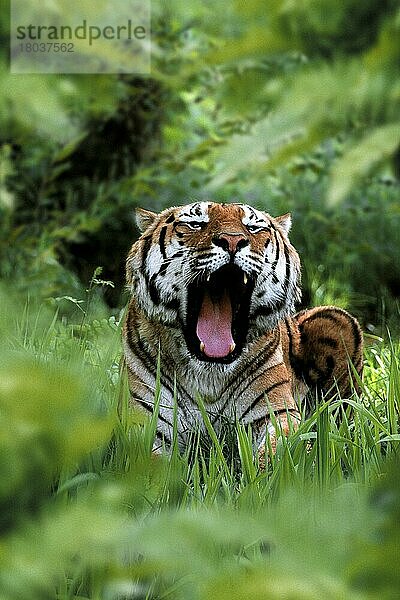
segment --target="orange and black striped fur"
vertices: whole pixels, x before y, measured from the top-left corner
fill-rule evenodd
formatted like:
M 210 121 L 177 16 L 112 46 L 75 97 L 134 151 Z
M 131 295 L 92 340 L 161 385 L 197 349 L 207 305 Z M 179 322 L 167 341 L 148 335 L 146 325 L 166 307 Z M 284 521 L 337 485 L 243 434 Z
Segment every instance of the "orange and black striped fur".
M 350 393 L 352 384 L 348 365 L 349 359 L 360 374 L 362 367 L 362 335 L 357 321 L 345 311 L 334 307 L 320 307 L 294 314 L 294 308 L 300 297 L 300 263 L 298 254 L 287 238 L 291 223 L 290 214 L 275 218 L 247 205 L 198 202 L 168 209 L 159 214 L 138 210 L 137 219 L 142 235 L 132 248 L 127 259 L 127 281 L 132 294 L 123 333 L 124 346 L 132 403 L 151 415 L 154 404 L 157 358 L 160 353 L 160 372 L 162 393 L 155 450 L 171 446 L 175 404 L 179 441 L 184 447 L 191 430 L 203 424 L 196 397 L 201 396 L 211 420 L 216 427 L 223 420 L 238 420 L 252 426 L 261 458 L 267 434 L 275 444 L 275 432 L 270 419 L 270 411 L 274 412 L 285 433 L 289 430 L 288 414 L 292 416 L 294 427 L 300 417 L 297 404 L 314 387 L 327 395 L 335 387 L 344 397 Z

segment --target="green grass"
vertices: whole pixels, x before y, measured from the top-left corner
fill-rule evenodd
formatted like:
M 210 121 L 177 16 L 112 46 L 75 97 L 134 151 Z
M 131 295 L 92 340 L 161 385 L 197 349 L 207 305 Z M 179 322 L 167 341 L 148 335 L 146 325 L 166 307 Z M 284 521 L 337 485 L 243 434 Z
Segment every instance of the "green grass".
M 86 599 L 96 600 L 147 599 L 259 599 L 365 599 L 398 598 L 400 582 L 397 564 L 400 549 L 399 402 L 400 380 L 398 341 L 369 338 L 365 354 L 365 371 L 361 397 L 320 403 L 297 431 L 279 441 L 276 455 L 271 458 L 265 472 L 260 472 L 253 456 L 251 432 L 240 424 L 229 427 L 218 437 L 206 421 L 207 436 L 194 432 L 190 448 L 180 454 L 176 446 L 169 458 L 150 455 L 156 420 L 147 421 L 129 408 L 126 376 L 120 371 L 120 323 L 113 317 L 94 319 L 85 311 L 77 326 L 47 307 L 18 306 L 18 300 L 2 294 L 0 369 L 1 445 L 0 464 L 1 543 L 0 548 L 0 597 L 5 600 Z

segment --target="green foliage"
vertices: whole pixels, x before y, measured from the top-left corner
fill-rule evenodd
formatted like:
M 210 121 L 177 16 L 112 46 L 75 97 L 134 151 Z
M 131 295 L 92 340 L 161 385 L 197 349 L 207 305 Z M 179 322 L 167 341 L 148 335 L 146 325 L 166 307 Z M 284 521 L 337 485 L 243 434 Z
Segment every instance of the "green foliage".
M 25 131 L 20 135 L 9 122 L 7 129 L 10 142 L 3 145 L 2 168 L 5 172 L 0 213 L 3 220 L 0 242 L 3 257 L 0 263 L 0 275 L 43 297 L 79 292 L 79 282 L 73 271 L 84 281 L 88 280 L 95 267 L 102 262 L 108 276 L 119 284 L 119 294 L 123 281 L 122 261 L 133 235 L 133 200 L 129 181 L 145 153 L 147 142 L 157 135 L 158 122 L 157 109 L 160 93 L 155 84 L 132 79 L 120 81 L 115 77 L 104 78 L 95 76 L 97 93 L 105 99 L 102 113 L 89 100 L 85 103 L 85 93 L 92 95 L 93 91 L 83 79 L 83 89 L 71 80 L 77 102 L 76 110 L 69 104 L 68 115 L 76 130 L 69 135 L 67 127 L 61 127 L 66 137 L 62 143 L 53 135 L 29 134 Z M 48 93 L 39 85 L 34 84 L 31 96 L 37 94 L 39 105 L 49 105 Z M 13 116 L 20 125 L 16 103 L 21 95 L 16 93 L 8 103 L 14 107 Z M 65 76 L 50 86 L 52 93 L 60 86 L 66 86 L 68 82 Z M 109 249 L 110 242 L 119 257 L 117 265 L 110 256 Z M 107 106 L 106 96 L 111 93 L 113 104 L 112 109 Z M 24 281 L 26 269 L 30 275 L 30 286 Z M 75 112 L 79 109 L 79 121 Z M 50 287 L 42 286 L 46 281 Z M 42 121 L 47 123 L 47 115 Z M 118 298 L 115 294 L 114 305 Z
M 112 319 L 92 320 L 90 300 L 83 307 L 85 320 L 77 325 L 65 318 L 61 321 L 44 307 L 19 307 L 18 297 L 3 294 L 0 328 L 3 341 L 1 353 L 0 412 L 2 423 L 0 474 L 1 530 L 0 582 L 1 596 L 9 600 L 149 598 L 254 598 L 349 598 L 363 600 L 396 597 L 398 587 L 397 564 L 399 533 L 397 523 L 400 492 L 398 472 L 400 362 L 398 344 L 386 345 L 376 337 L 366 349 L 362 403 L 357 397 L 321 404 L 288 439 L 282 439 L 264 474 L 254 462 L 251 433 L 237 423 L 218 438 L 207 421 L 208 439 L 194 435 L 191 446 L 181 455 L 175 447 L 170 458 L 150 456 L 155 422 L 147 422 L 128 407 L 126 380 L 119 367 L 120 326 Z
M 217 164 L 210 183 L 211 190 L 238 176 L 241 170 L 258 166 L 258 170 L 284 164 L 291 158 L 314 148 L 324 140 L 342 133 L 352 132 L 354 136 L 349 156 L 353 161 L 348 171 L 346 184 L 336 190 L 338 175 L 332 179 L 329 196 L 332 202 L 343 199 L 356 178 L 394 152 L 399 144 L 398 122 L 399 88 L 399 8 L 397 0 L 380 3 L 347 0 L 339 6 L 331 0 L 295 2 L 269 2 L 268 7 L 261 0 L 245 3 L 234 3 L 227 16 L 225 6 L 202 12 L 202 23 L 209 35 L 209 46 L 198 43 L 196 57 L 187 60 L 188 77 L 203 61 L 217 73 L 213 90 L 221 102 L 221 109 L 216 113 L 217 125 L 221 129 L 228 116 L 242 122 L 242 128 L 232 136 L 232 130 L 221 137 L 225 144 L 212 155 Z M 173 6 L 184 23 L 190 23 L 193 18 L 193 5 L 189 11 L 175 2 Z M 364 140 L 359 147 L 357 138 L 362 136 Z M 226 23 L 221 32 L 221 22 Z
M 2 133 L 0 137 L 0 276 L 41 297 L 82 293 L 81 281 L 88 281 L 95 267 L 102 263 L 108 277 L 120 285 L 116 293 L 109 289 L 109 301 L 115 305 L 119 299 L 123 282 L 122 261 L 133 235 L 133 199 L 131 179 L 142 161 L 156 149 L 159 136 L 159 126 L 167 93 L 153 80 L 133 76 L 101 75 L 21 75 L 9 73 L 8 57 L 2 55 L 0 59 L 0 79 L 3 89 L 0 100 L 0 122 Z M 5 40 L 8 35 L 8 13 L 0 14 L 0 28 Z M 60 1 L 51 8 L 61 21 L 68 6 Z M 117 263 L 109 254 L 110 243 L 119 256 Z

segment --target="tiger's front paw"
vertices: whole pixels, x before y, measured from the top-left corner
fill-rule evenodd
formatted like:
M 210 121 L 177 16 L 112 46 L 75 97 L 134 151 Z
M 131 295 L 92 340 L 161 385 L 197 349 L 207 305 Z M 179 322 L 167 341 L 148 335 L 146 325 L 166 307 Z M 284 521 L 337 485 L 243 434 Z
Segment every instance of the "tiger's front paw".
M 283 413 L 276 417 L 276 426 L 269 420 L 266 424 L 266 432 L 258 448 L 258 454 L 259 466 L 261 470 L 265 470 L 266 462 L 266 450 L 270 449 L 271 454 L 275 456 L 277 445 L 277 441 L 281 435 L 287 437 L 291 431 L 296 430 L 299 426 L 301 419 L 300 413 L 296 410 L 293 410 L 288 413 Z

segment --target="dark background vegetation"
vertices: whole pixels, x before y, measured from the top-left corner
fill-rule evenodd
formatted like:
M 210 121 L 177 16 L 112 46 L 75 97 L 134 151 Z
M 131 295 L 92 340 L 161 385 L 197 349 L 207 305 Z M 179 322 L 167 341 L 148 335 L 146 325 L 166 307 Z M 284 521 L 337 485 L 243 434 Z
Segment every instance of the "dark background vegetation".
M 381 330 L 384 323 L 397 317 L 396 301 L 400 291 L 400 213 L 398 169 L 398 53 L 399 33 L 395 26 L 397 2 L 346 2 L 337 7 L 329 1 L 304 3 L 285 9 L 273 2 L 266 11 L 263 2 L 253 0 L 245 5 L 233 3 L 229 18 L 223 9 L 203 2 L 184 9 L 181 3 L 153 3 L 153 69 L 150 77 L 123 76 L 9 75 L 7 53 L 3 51 L 1 118 L 1 203 L 0 275 L 7 281 L 36 297 L 75 295 L 79 298 L 97 266 L 103 267 L 103 277 L 116 283 L 104 289 L 104 300 L 112 309 L 124 304 L 124 258 L 136 234 L 133 215 L 135 205 L 157 210 L 200 198 L 251 203 L 275 215 L 291 210 L 294 220 L 292 239 L 303 260 L 303 305 L 332 302 L 351 309 L 371 331 Z M 7 18 L 3 14 L 2 37 L 7 40 Z

